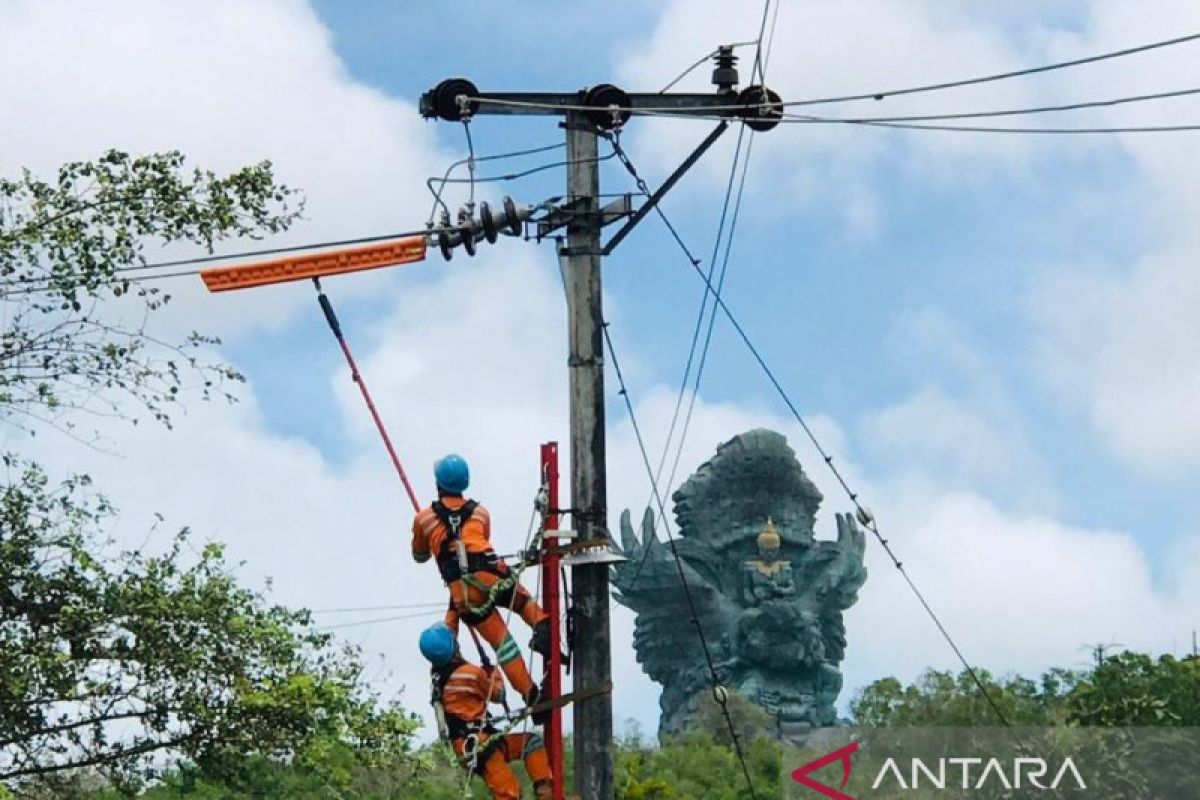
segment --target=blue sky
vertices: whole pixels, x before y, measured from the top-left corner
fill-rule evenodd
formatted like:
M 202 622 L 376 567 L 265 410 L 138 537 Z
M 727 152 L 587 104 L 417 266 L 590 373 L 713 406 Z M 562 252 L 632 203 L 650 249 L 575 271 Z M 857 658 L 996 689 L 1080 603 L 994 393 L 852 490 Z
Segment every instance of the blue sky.
M 730 270 L 727 296 L 805 409 L 836 409 L 840 418 L 854 419 L 893 397 L 932 383 L 956 397 L 972 391 L 936 353 L 913 354 L 905 344 L 904 318 L 933 311 L 947 316 L 987 361 L 993 379 L 1009 394 L 1019 423 L 1044 461 L 1061 517 L 1075 524 L 1140 527 L 1148 507 L 1166 504 L 1185 511 L 1172 534 L 1197 528 L 1194 481 L 1146 479 L 1127 470 L 1094 440 L 1085 418 L 1047 406 L 1041 387 L 1033 385 L 1022 357 L 1030 344 L 1020 305 L 1030 286 L 1068 260 L 1113 270 L 1145 247 L 1154 227 L 1136 193 L 1126 194 L 1132 166 L 1120 147 L 1101 145 L 1092 152 L 1039 163 L 1038 179 L 991 175 L 981 182 L 944 186 L 916 179 L 889 158 L 873 177 L 883 219 L 874 235 L 862 239 L 846 231 L 832 208 L 790 216 L 785 198 L 763 190 L 772 166 L 760 155 L 753 163 Z M 314 6 L 331 31 L 334 47 L 354 77 L 398 97 L 415 98 L 445 77 L 464 76 L 491 90 L 571 90 L 590 83 L 617 80 L 622 60 L 654 19 L 652 4 L 620 3 L 600 14 L 583 5 L 548 11 L 542 3 L 461 4 L 448 22 L 444 8 L 319 2 Z M 652 220 L 607 265 L 607 288 L 621 303 L 623 347 L 636 349 L 650 378 L 670 383 L 680 371 L 697 304 L 663 301 L 704 290 L 661 227 Z M 774 405 L 777 401 L 743 348 L 724 324 L 718 324 L 704 389 L 714 399 Z M 713 184 L 697 187 L 693 178 L 664 203 L 691 248 L 708 261 L 720 200 Z M 473 125 L 479 154 L 552 143 L 558 136 L 553 120 L 483 117 Z M 1085 3 L 1053 6 L 1036 23 L 1052 30 L 1077 31 L 1088 14 Z M 560 173 L 510 189 L 523 201 L 562 191 Z M 1061 213 L 1063 197 L 1111 196 L 1080 213 Z M 633 188 L 620 167 L 608 164 L 603 190 L 624 191 Z M 757 17 L 749 13 L 730 25 L 729 38 L 753 38 Z M 463 148 L 459 126 L 430 122 L 450 148 Z M 863 72 L 853 82 L 862 88 L 890 87 L 889 76 Z M 954 110 L 977 107 L 970 93 L 948 95 L 943 107 Z M 848 131 L 845 135 L 886 141 L 895 131 Z M 804 130 L 784 127 L 766 135 L 779 139 L 805 136 Z M 663 73 L 629 89 L 648 90 L 675 76 Z M 671 165 L 643 162 L 641 169 L 660 178 Z M 1024 31 L 1011 23 L 1003 35 L 1018 43 Z M 1156 553 L 1162 533 L 1147 531 L 1146 541 Z M 872 453 L 855 451 L 855 457 L 872 467 Z M 698 122 L 692 135 L 697 142 L 706 128 Z M 728 165 L 727 152 L 709 158 Z M 285 430 L 298 421 L 279 419 Z
M 1194 267 L 1200 171 L 1192 135 L 1042 139 L 783 125 L 756 138 L 724 295 L 825 443 L 838 455 L 916 578 L 971 657 L 999 672 L 1073 663 L 1086 643 L 1109 640 L 1162 651 L 1186 642 L 1200 603 L 1200 379 L 1200 273 Z M 46 67 L 0 89 L 0 101 L 25 111 L 26 124 L 0 131 L 0 169 L 43 169 L 114 146 L 135 150 L 176 148 L 219 170 L 266 157 L 309 197 L 307 218 L 285 241 L 305 242 L 420 228 L 430 207 L 423 181 L 466 153 L 461 127 L 419 119 L 416 98 L 444 77 L 467 76 L 486 90 L 573 90 L 599 81 L 653 91 L 718 43 L 755 37 L 759 12 L 715 1 L 607 4 L 603 15 L 582 4 L 213 2 L 147 6 L 130 0 L 101 12 L 20 3 L 0 11 L 0 68 Z M 211 330 L 249 381 L 238 407 L 195 407 L 175 432 L 111 430 L 118 457 L 80 451 L 51 437 L 39 445 L 103 477 L 133 538 L 153 510 L 230 544 L 252 581 L 271 576 L 281 599 L 318 608 L 399 603 L 441 592 L 434 577 L 407 561 L 405 505 L 307 286 L 217 299 L 182 283 L 164 330 Z M 326 282 L 404 458 L 422 487 L 433 456 L 455 448 L 474 457 L 479 495 L 492 506 L 508 546 L 524 526 L 537 442 L 566 437 L 561 294 L 552 246 L 507 240 L 481 254 Z M 1187 2 L 866 3 L 863 7 L 787 0 L 780 16 L 767 81 L 789 99 L 968 77 L 1116 49 L 1200 30 L 1200 12 Z M 653 449 L 660 447 L 703 288 L 661 225 L 649 218 L 605 265 L 606 304 L 624 369 Z M 1195 44 L 1044 76 L 866 106 L 869 112 L 961 111 L 1087 100 L 1187 87 L 1200 55 Z M 693 469 L 722 441 L 756 424 L 783 430 L 827 498 L 817 528 L 825 536 L 845 504 L 735 335 L 719 320 L 683 465 Z M 913 599 L 872 547 L 870 581 L 851 613 L 846 687 L 954 662 Z M 732 152 L 731 131 L 669 196 L 663 206 L 706 267 Z M 638 168 L 656 185 L 707 131 L 708 124 L 632 120 L 622 139 Z M 410 643 L 425 619 L 358 627 L 346 634 L 379 660 L 381 686 L 423 685 Z M 610 392 L 611 510 L 639 506 L 649 494 L 621 405 Z M 481 117 L 471 124 L 479 155 L 559 141 L 553 120 Z M 1200 122 L 1200 102 L 1181 100 L 1044 119 L 1063 124 Z M 656 691 L 619 647 L 617 714 L 653 726 Z M 562 193 L 561 170 L 494 188 L 528 202 Z M 470 364 L 483 388 L 464 393 L 446 385 L 447 363 Z M 623 169 L 608 161 L 601 172 L 605 192 L 633 189 Z M 701 68 L 687 88 L 705 90 L 709 71 Z M 615 637 L 628 637 L 630 620 L 618 613 Z

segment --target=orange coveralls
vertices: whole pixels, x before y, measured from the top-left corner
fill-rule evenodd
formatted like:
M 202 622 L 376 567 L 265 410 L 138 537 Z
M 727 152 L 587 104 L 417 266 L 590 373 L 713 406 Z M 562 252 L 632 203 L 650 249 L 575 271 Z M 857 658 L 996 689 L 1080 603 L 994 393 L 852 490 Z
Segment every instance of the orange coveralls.
M 448 528 L 430 506 L 418 512 L 413 524 L 412 556 L 420 564 L 435 556 L 440 571 L 450 590 L 450 606 L 444 620 L 457 634 L 459 618 L 483 636 L 496 653 L 497 659 L 506 677 L 522 698 L 528 700 L 536 687 L 528 667 L 501 614 L 511 606 L 531 628 L 549 618 L 519 582 L 511 591 L 502 593 L 495 607 L 480 618 L 470 612 L 468 604 L 479 607 L 487 600 L 485 592 L 455 577 L 459 571 L 457 551 Z M 495 555 L 490 539 L 490 515 L 482 505 L 476 505 L 472 514 L 462 525 L 460 535 L 470 560 L 468 571 L 474 583 L 490 587 L 509 574 L 509 567 Z M 459 511 L 467 502 L 465 498 L 445 496 L 439 500 L 450 511 Z
M 549 800 L 551 796 L 551 771 L 542 738 L 536 734 L 508 734 L 488 748 L 487 744 L 495 731 L 487 722 L 487 702 L 500 702 L 504 696 L 504 684 L 494 672 L 460 660 L 444 668 L 434 670 L 454 752 L 464 757 L 467 747 L 467 736 L 476 729 L 476 751 L 482 753 L 475 768 L 497 800 L 519 800 L 521 793 L 520 783 L 508 763 L 522 758 L 539 800 Z

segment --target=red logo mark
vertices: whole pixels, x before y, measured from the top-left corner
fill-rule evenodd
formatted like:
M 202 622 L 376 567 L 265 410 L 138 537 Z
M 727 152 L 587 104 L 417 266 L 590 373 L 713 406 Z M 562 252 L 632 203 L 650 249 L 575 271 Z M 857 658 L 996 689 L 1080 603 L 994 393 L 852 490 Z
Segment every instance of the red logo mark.
M 793 771 L 792 776 L 793 780 L 833 800 L 853 800 L 855 799 L 841 791 L 850 779 L 852 766 L 851 757 L 858 749 L 859 743 L 855 741 L 818 759 L 808 763 Z M 836 762 L 841 762 L 843 767 L 843 780 L 837 789 L 811 778 L 809 774 Z

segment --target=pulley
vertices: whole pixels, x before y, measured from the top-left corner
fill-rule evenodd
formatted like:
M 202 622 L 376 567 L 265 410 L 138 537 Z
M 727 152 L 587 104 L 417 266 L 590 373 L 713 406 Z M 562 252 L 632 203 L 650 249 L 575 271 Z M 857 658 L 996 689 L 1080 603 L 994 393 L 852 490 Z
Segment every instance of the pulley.
M 424 110 L 446 121 L 459 121 L 474 114 L 478 109 L 480 103 L 472 98 L 478 97 L 479 91 L 471 81 L 461 78 L 453 78 L 442 81 L 421 100 L 431 106 Z M 460 103 L 459 97 L 466 98 L 465 103 Z
M 599 84 L 587 90 L 584 95 L 583 104 L 596 109 L 584 112 L 585 117 L 597 128 L 603 130 L 611 130 L 622 127 L 630 117 L 631 101 L 627 93 L 612 84 Z
M 783 115 L 782 99 L 776 92 L 764 86 L 756 85 L 744 88 L 738 95 L 737 104 L 745 107 L 740 112 L 746 125 L 755 131 L 768 131 L 777 126 Z

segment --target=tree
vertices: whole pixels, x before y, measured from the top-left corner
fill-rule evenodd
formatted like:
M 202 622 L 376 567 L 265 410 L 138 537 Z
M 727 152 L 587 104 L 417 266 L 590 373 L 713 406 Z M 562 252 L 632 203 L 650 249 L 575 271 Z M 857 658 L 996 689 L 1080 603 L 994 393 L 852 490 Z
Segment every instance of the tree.
M 1016 675 L 997 681 L 986 670 L 978 673 L 989 694 L 1011 724 L 1038 727 L 1064 725 L 1093 726 L 1200 726 L 1200 660 L 1126 652 L 1107 657 L 1093 669 L 1081 671 L 1051 668 L 1036 681 Z M 859 692 L 850 704 L 855 723 L 867 727 L 910 726 L 990 726 L 1000 721 L 967 672 L 957 674 L 930 670 L 907 687 L 894 677 L 877 680 Z
M 0 341 L 0 411 L 8 424 L 37 421 L 74 429 L 73 411 L 114 414 L 136 420 L 136 407 L 169 425 L 169 406 L 177 401 L 187 379 L 195 379 L 203 397 L 241 376 L 227 366 L 203 357 L 204 348 L 216 340 L 194 333 L 181 342 L 168 342 L 151 335 L 145 322 L 171 299 L 160 287 L 141 281 L 148 246 L 187 242 L 211 248 L 214 243 L 232 237 L 254 237 L 285 230 L 298 215 L 294 191 L 276 183 L 268 161 L 222 176 L 198 170 L 187 171 L 183 156 L 175 152 L 136 157 L 114 150 L 95 161 L 63 164 L 52 183 L 25 172 L 16 180 L 0 177 L 0 281 L 7 320 Z
M 1200 660 L 1193 658 L 1180 660 L 1166 654 L 1156 659 L 1149 655 L 1127 651 L 1106 658 L 1077 685 L 1067 698 L 1071 719 L 1082 725 L 1115 726 L 1200 726 Z
M 97 773 L 125 789 L 182 757 L 209 775 L 235 780 L 249 755 L 286 760 L 330 785 L 345 784 L 362 768 L 407 762 L 416 719 L 365 689 L 360 658 L 313 628 L 308 613 L 272 605 L 263 594 L 239 586 L 219 544 L 194 548 L 186 529 L 159 555 L 117 548 L 108 535 L 114 509 L 85 476 L 51 477 L 51 471 L 12 452 L 1 456 L 6 475 L 0 486 L 0 780 L 28 795 L 36 783 L 60 798 Z M 215 340 L 194 334 L 177 343 L 154 337 L 145 323 L 171 299 L 158 288 L 136 281 L 150 245 L 189 242 L 210 248 L 220 239 L 280 232 L 296 217 L 294 192 L 276 183 L 267 162 L 223 176 L 186 168 L 178 152 L 136 158 L 113 150 L 96 161 L 65 164 L 51 183 L 25 172 L 16 180 L 0 179 L 0 274 L 7 325 L 0 340 L 0 421 L 35 432 L 41 422 L 74 432 L 80 412 L 114 415 L 136 422 L 147 415 L 169 426 L 171 408 L 194 382 L 200 396 L 229 395 L 222 385 L 241 376 L 206 353 Z
M 879 679 L 858 692 L 851 702 L 851 713 L 855 724 L 867 727 L 908 726 L 952 726 L 963 727 L 1000 725 L 1002 721 L 966 670 L 957 675 L 949 672 L 928 670 L 915 682 L 906 686 L 894 677 Z M 1016 675 L 997 680 L 985 670 L 977 670 L 977 674 L 991 699 L 1011 725 L 1040 726 L 1062 724 L 1067 721 L 1066 696 L 1081 678 L 1081 673 L 1053 668 L 1036 681 Z
M 0 778 L 7 781 L 97 765 L 123 780 L 152 774 L 162 752 L 180 755 L 218 771 L 228 754 L 258 753 L 321 762 L 347 777 L 354 764 L 384 762 L 403 756 L 418 722 L 393 705 L 382 705 L 361 686 L 361 664 L 354 653 L 336 649 L 329 635 L 313 631 L 308 613 L 268 604 L 262 595 L 239 586 L 217 544 L 208 544 L 193 555 L 187 532 L 179 533 L 166 553 L 152 557 L 133 550 L 102 558 L 98 532 L 112 509 L 90 493 L 84 480 L 52 485 L 38 469 L 26 466 L 19 477 L 0 490 Z M 346 742 L 353 746 L 341 763 L 329 755 Z

